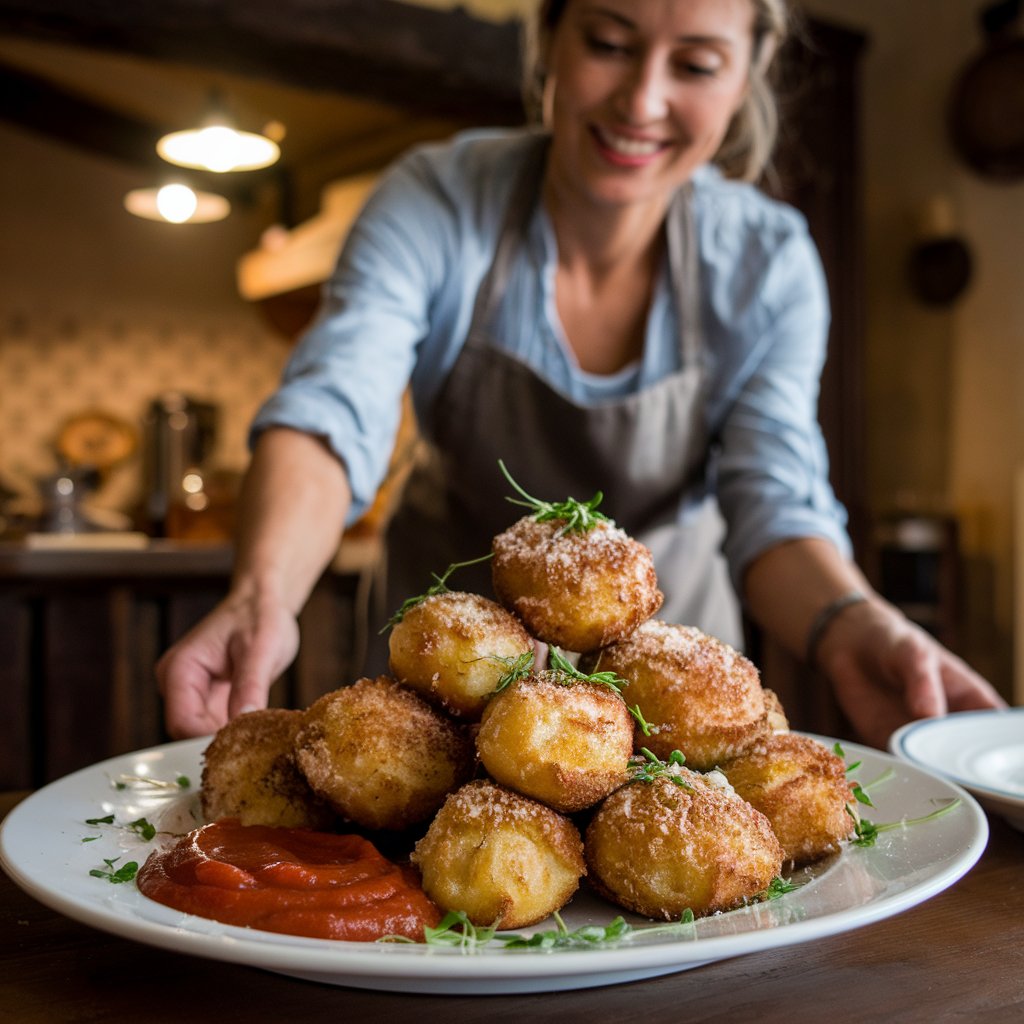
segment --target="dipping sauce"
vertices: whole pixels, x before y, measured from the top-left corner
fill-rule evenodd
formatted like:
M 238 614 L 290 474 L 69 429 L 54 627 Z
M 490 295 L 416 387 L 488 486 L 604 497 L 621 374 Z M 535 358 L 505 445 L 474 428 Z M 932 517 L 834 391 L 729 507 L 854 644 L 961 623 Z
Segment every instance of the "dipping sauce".
M 225 923 L 289 934 L 349 941 L 372 941 L 389 934 L 422 941 L 424 925 L 437 925 L 441 913 L 422 891 L 412 868 L 403 868 L 385 859 L 369 841 L 355 835 L 338 835 L 299 829 L 241 825 L 237 819 L 223 819 L 195 830 L 165 850 L 152 853 L 137 875 L 138 890 L 153 900 L 182 911 Z

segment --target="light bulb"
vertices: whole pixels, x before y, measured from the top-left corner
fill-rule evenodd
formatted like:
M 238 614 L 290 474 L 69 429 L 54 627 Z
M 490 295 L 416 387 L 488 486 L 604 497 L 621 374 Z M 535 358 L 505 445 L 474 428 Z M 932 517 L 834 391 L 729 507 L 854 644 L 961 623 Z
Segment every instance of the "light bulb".
M 198 205 L 198 200 L 194 191 L 189 187 L 179 183 L 174 183 L 163 186 L 159 189 L 156 196 L 156 204 L 159 212 L 164 219 L 173 223 L 183 223 L 189 220 L 195 213 Z

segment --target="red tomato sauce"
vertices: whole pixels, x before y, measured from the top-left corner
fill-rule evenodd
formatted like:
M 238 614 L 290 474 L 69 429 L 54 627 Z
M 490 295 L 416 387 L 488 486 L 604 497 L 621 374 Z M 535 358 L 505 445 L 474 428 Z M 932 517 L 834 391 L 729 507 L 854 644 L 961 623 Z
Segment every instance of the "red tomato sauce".
M 373 941 L 385 935 L 400 935 L 422 942 L 424 925 L 435 926 L 442 915 L 421 889 L 413 869 L 400 867 L 385 859 L 370 842 L 356 835 L 337 835 L 302 829 L 244 826 L 234 819 L 224 819 L 194 830 L 167 849 L 152 853 L 137 875 L 137 886 L 145 896 L 178 910 L 227 923 L 289 934 L 352 941 Z

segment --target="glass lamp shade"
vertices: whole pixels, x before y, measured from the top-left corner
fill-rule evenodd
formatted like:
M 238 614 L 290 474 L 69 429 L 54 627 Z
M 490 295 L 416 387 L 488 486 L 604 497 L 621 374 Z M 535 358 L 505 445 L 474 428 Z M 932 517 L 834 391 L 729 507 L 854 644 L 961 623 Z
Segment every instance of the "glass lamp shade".
M 275 163 L 281 154 L 278 145 L 270 139 L 256 133 L 240 131 L 222 124 L 213 124 L 200 128 L 173 132 L 161 138 L 157 144 L 157 151 L 161 157 L 171 163 L 181 166 L 218 172 L 259 169 Z
M 173 183 L 159 187 L 135 189 L 126 195 L 124 201 L 125 208 L 134 215 L 142 218 L 171 223 L 204 223 L 217 221 L 226 217 L 230 211 L 230 204 L 227 199 L 214 193 L 194 190 L 180 183 Z

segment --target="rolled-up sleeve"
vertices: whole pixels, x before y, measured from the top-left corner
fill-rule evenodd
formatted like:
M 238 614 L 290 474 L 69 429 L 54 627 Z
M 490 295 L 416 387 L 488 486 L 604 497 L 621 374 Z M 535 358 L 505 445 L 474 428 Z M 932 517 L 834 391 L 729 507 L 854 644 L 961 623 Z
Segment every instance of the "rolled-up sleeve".
M 270 426 L 285 426 L 321 437 L 346 467 L 353 498 L 348 520 L 356 519 L 369 505 L 385 475 L 400 419 L 401 398 L 417 359 L 417 348 L 430 330 L 431 302 L 446 277 L 448 260 L 453 249 L 451 211 L 440 189 L 432 188 L 427 171 L 413 159 L 408 159 L 387 174 L 352 227 L 331 280 L 325 285 L 322 305 L 315 322 L 299 342 L 287 364 L 280 387 L 261 408 L 252 425 L 251 440 Z
M 814 536 L 830 540 L 847 555 L 850 551 L 845 509 L 837 502 L 830 484 L 827 451 L 818 420 L 819 381 L 826 356 L 829 314 L 826 282 L 815 247 L 802 224 L 777 246 L 768 260 L 743 318 L 748 345 L 732 379 L 734 392 L 723 395 L 723 416 L 717 432 L 716 484 L 719 503 L 729 527 L 724 547 L 734 585 L 740 594 L 746 567 L 760 554 L 784 540 Z

